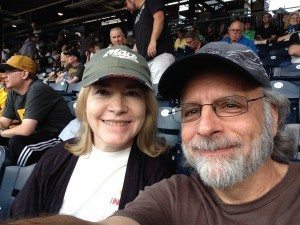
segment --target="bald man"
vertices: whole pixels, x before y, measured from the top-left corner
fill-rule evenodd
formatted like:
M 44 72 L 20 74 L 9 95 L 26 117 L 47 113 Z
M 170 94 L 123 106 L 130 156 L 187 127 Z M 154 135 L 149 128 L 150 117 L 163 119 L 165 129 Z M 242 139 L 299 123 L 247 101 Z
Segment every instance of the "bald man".
M 258 51 L 254 43 L 254 41 L 246 37 L 242 36 L 242 34 L 244 30 L 244 25 L 242 22 L 238 21 L 233 21 L 228 29 L 228 32 L 229 36 L 227 37 L 225 37 L 220 41 L 224 42 L 231 43 L 238 43 L 249 47 L 250 48 L 257 54 Z

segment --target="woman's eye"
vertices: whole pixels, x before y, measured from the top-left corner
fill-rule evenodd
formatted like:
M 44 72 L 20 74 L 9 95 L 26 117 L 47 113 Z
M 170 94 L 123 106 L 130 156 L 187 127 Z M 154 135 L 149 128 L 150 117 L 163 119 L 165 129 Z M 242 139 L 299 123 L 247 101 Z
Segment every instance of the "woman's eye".
M 103 96 L 108 96 L 110 94 L 108 90 L 102 89 L 100 89 L 96 91 L 97 94 Z
M 131 90 L 132 91 L 127 91 L 126 94 L 126 96 L 133 97 L 141 97 L 141 93 L 137 91 Z

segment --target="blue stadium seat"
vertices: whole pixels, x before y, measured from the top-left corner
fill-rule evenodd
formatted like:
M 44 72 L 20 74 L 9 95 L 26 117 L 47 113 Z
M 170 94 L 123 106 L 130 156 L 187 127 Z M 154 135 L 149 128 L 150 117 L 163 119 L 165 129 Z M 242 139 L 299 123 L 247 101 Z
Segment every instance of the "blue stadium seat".
M 6 166 L 5 171 L 1 185 L 0 192 L 0 221 L 4 220 L 9 218 L 9 214 L 12 203 L 15 198 L 14 193 L 21 190 L 31 173 L 34 168 L 35 164 L 32 165 L 24 167 L 14 166 Z
M 65 93 L 67 92 L 68 84 L 67 82 L 62 82 L 58 83 L 50 83 L 49 86 L 51 87 L 56 91 L 61 93 Z

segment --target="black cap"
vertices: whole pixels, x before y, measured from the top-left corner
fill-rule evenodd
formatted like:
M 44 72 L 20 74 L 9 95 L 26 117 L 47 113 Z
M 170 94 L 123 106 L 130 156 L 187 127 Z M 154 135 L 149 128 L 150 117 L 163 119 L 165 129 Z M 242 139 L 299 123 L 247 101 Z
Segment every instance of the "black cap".
M 205 69 L 205 71 L 214 70 L 216 67 L 230 69 L 241 72 L 241 75 L 245 75 L 257 82 L 260 85 L 267 88 L 271 88 L 269 76 L 267 74 L 258 56 L 249 48 L 247 46 L 235 43 L 231 44 L 224 42 L 212 42 L 199 49 L 201 53 L 194 54 L 183 58 L 172 64 L 163 74 L 159 82 L 158 89 L 161 96 L 170 99 L 179 99 L 183 88 L 187 81 L 194 76 L 194 72 L 201 71 L 201 69 Z
M 69 50 L 63 53 L 66 55 L 71 56 L 76 56 L 79 60 L 80 58 L 80 52 L 79 54 L 78 50 L 74 49 L 70 49 L 72 50 Z

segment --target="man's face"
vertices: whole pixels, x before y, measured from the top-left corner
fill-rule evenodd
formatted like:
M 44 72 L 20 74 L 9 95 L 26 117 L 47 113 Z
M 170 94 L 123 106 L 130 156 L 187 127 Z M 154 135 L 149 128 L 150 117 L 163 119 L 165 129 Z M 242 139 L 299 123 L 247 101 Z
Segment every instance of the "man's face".
M 232 41 L 230 42 L 237 42 L 241 37 L 242 36 L 243 28 L 242 28 L 240 23 L 239 22 L 235 22 L 231 24 L 228 31 L 230 40 Z
M 192 49 L 196 50 L 197 49 L 198 41 L 193 38 L 186 38 L 186 40 L 187 46 L 191 48 Z
M 137 7 L 135 1 L 137 0 L 126 0 L 126 6 L 127 10 L 131 11 L 129 12 L 133 14 L 136 10 L 137 12 Z
M 67 58 L 67 62 L 70 64 L 72 64 L 76 62 L 77 61 L 77 57 L 73 55 L 69 55 Z
M 117 45 L 124 45 L 124 37 L 121 31 L 119 30 L 114 30 L 110 32 L 110 38 L 111 42 L 114 46 Z
M 247 177 L 251 175 L 270 158 L 270 154 L 273 148 L 273 139 L 277 132 L 277 121 L 277 117 L 276 110 L 268 105 L 264 106 L 264 98 L 254 101 L 248 102 L 248 110 L 244 113 L 236 116 L 228 117 L 221 117 L 215 114 L 212 105 L 206 105 L 201 108 L 201 113 L 200 118 L 194 121 L 182 124 L 182 140 L 184 153 L 189 163 L 196 168 L 202 180 L 209 186 L 220 189 L 225 189 L 232 186 L 237 183 L 241 182 Z M 240 76 L 221 73 L 210 73 L 199 76 L 188 82 L 182 96 L 181 104 L 192 103 L 201 104 L 210 104 L 220 98 L 224 97 L 237 95 L 252 99 L 263 96 L 261 88 L 242 80 Z M 233 102 L 223 106 L 233 110 L 238 109 L 239 105 L 233 104 Z M 271 114 L 266 119 L 264 114 Z
M 2 76 L 4 84 L 7 89 L 16 89 L 16 90 L 21 88 L 23 84 L 23 77 L 24 71 L 16 70 L 11 70 L 13 71 L 8 71 L 3 74 Z
M 267 14 L 265 15 L 263 15 L 263 22 L 265 23 L 269 23 L 271 19 L 269 15 Z

